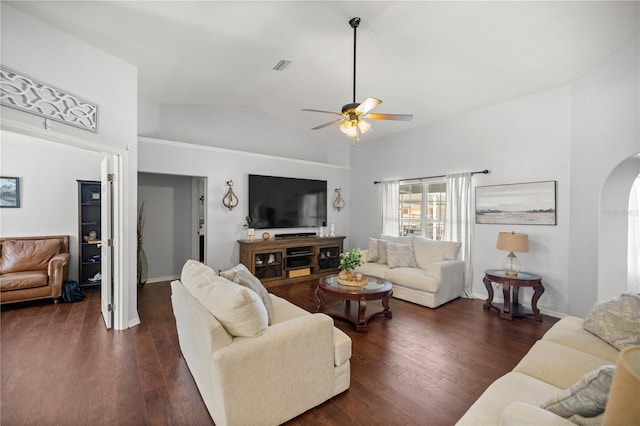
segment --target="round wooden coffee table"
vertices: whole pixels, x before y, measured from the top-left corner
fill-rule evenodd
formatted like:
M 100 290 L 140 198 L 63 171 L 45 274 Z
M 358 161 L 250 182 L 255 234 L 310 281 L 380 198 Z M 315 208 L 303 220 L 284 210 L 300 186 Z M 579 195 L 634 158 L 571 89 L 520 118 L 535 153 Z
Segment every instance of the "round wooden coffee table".
M 334 318 L 343 320 L 351 323 L 357 332 L 368 332 L 368 321 L 379 316 L 385 316 L 392 319 L 392 313 L 389 307 L 389 301 L 392 294 L 392 284 L 387 280 L 381 278 L 365 275 L 368 282 L 365 286 L 360 287 L 343 285 L 338 282 L 336 274 L 319 278 L 319 283 L 315 293 L 319 303 L 317 310 L 319 312 L 323 312 Z M 325 297 L 327 295 L 346 301 L 344 310 L 339 311 L 328 309 Z M 383 310 L 366 315 L 367 301 L 382 299 Z M 358 300 L 357 312 L 357 316 L 352 311 L 351 300 Z

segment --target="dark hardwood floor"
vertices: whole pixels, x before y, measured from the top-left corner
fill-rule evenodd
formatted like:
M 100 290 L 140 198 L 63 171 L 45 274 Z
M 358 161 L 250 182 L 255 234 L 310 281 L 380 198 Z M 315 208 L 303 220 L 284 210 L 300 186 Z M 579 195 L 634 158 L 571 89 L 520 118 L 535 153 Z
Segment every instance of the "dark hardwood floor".
M 0 314 L 1 354 L 0 421 L 2 425 L 85 425 L 89 424 L 130 425 L 213 425 L 184 360 L 180 354 L 170 299 L 169 282 L 146 285 L 139 293 L 140 325 L 124 331 L 108 331 L 104 327 L 100 311 L 100 291 L 90 289 L 84 302 L 71 304 L 35 303 L 3 307 Z M 499 319 L 495 312 L 484 311 L 480 300 L 458 299 L 436 309 L 430 309 L 392 298 L 393 319 L 381 318 L 372 320 L 368 334 L 355 333 L 344 323 L 336 322 L 352 339 L 351 386 L 348 391 L 290 421 L 288 425 L 452 425 L 492 381 L 509 371 L 556 320 L 545 315 L 543 323 L 521 318 L 512 322 Z M 269 290 L 310 311 L 316 310 L 315 282 L 273 288 Z

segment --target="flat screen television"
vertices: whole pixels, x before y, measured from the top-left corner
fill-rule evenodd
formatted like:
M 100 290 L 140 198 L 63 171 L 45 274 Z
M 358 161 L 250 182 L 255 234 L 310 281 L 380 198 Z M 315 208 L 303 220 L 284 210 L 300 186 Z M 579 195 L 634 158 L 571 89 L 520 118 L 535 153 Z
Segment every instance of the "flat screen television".
M 257 219 L 256 229 L 275 228 L 317 227 L 327 223 L 327 182 L 322 180 L 267 176 L 249 174 L 249 215 Z

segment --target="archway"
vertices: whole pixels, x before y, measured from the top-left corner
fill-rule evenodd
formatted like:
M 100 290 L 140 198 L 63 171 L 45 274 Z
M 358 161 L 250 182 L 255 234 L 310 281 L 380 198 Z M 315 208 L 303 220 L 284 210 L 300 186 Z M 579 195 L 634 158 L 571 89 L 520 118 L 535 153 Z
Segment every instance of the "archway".
M 638 261 L 630 258 L 629 248 L 630 218 L 638 214 L 630 211 L 630 194 L 634 183 L 640 174 L 640 153 L 623 160 L 609 175 L 603 186 L 600 198 L 599 232 L 598 257 L 598 289 L 597 300 L 607 300 L 628 291 L 630 283 L 629 268 L 629 262 Z

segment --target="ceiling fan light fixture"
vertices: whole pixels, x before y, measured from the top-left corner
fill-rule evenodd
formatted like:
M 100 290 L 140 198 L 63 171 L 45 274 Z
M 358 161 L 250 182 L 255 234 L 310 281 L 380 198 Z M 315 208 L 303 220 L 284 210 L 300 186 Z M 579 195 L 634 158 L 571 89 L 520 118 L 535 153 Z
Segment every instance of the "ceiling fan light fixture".
M 346 120 L 339 126 L 341 131 L 345 134 L 350 137 L 356 137 L 358 134 L 358 129 L 354 121 L 355 120 Z
M 357 124 L 360 131 L 360 133 L 364 134 L 365 133 L 371 128 L 371 124 L 364 120 L 360 119 Z

